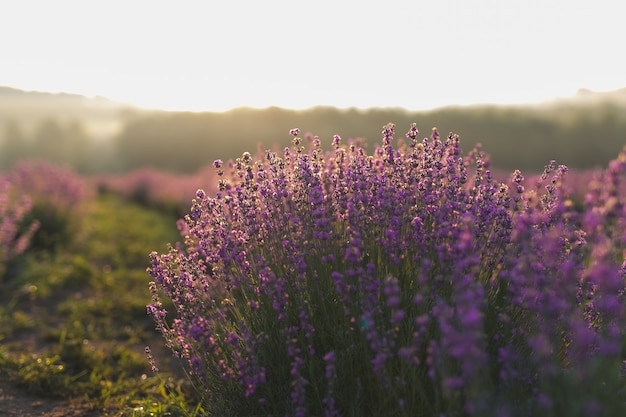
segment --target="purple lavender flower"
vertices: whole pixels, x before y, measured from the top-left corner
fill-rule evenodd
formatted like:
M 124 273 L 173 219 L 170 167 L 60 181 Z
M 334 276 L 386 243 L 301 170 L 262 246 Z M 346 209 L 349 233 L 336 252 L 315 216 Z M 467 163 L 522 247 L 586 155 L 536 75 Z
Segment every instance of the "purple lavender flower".
M 626 243 L 624 197 L 619 193 L 624 154 L 604 172 L 605 185 L 593 190 L 582 215 L 573 210 L 566 185 L 567 168 L 550 161 L 541 177 L 527 179 L 515 170 L 508 185 L 495 180 L 488 156 L 478 145 L 463 157 L 459 135 L 441 136 L 437 128 L 420 141 L 415 123 L 406 134 L 407 144 L 394 140 L 395 125 L 383 125 L 381 143 L 369 155 L 357 141 L 333 137 L 330 151 L 323 151 L 321 138 L 307 134 L 303 143 L 297 128 L 290 131 L 294 144 L 280 155 L 268 150 L 255 158 L 248 152 L 230 163 L 214 165 L 221 172 L 218 187 L 197 193 L 180 229 L 185 233 L 185 244 L 160 255 L 152 253 L 153 301 L 147 308 L 170 348 L 187 363 L 187 368 L 206 397 L 207 409 L 217 404 L 235 415 L 508 415 L 512 416 L 552 414 L 566 406 L 578 412 L 594 409 L 611 416 L 625 409 L 623 381 L 619 379 L 626 325 L 624 255 Z M 589 384 L 601 387 L 614 400 L 599 401 L 607 396 L 589 388 Z M 167 298 L 174 311 L 167 312 L 161 298 Z
M 11 183 L 9 179 L 4 177 L 0 176 L 0 280 L 2 279 L 8 262 L 12 259 L 26 250 L 33 235 L 39 227 L 39 221 L 33 220 L 24 230 L 20 230 L 21 223 L 32 207 L 31 199 L 26 195 L 19 195 L 19 189 Z

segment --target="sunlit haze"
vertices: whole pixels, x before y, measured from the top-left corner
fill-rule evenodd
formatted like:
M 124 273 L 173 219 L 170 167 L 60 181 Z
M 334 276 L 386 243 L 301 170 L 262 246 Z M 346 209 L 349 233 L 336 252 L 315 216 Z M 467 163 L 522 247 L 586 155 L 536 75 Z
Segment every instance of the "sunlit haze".
M 401 107 L 418 110 L 458 104 L 489 103 L 529 103 L 574 95 L 581 87 L 601 92 L 626 87 L 626 60 L 623 56 L 626 3 L 615 0 L 547 0 L 513 1 L 502 0 L 394 1 L 374 2 L 333 0 L 303 1 L 138 1 L 0 0 L 0 85 L 29 90 L 64 92 L 104 97 L 145 107 L 172 110 L 224 110 L 239 106 L 305 108 L 320 105 L 343 107 Z

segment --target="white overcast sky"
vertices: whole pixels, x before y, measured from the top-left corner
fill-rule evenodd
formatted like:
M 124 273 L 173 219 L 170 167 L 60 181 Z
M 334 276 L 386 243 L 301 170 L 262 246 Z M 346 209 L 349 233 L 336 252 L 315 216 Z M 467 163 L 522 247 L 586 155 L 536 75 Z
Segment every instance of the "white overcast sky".
M 490 103 L 527 103 L 574 95 L 579 88 L 606 91 L 626 87 L 626 2 L 622 0 L 418 0 L 414 1 L 338 0 L 221 0 L 217 1 L 97 0 L 0 0 L 0 85 L 32 90 L 98 95 L 143 106 L 177 110 L 223 110 L 239 106 L 304 108 L 319 105 L 346 107 L 403 107 L 414 111 L 453 104 Z

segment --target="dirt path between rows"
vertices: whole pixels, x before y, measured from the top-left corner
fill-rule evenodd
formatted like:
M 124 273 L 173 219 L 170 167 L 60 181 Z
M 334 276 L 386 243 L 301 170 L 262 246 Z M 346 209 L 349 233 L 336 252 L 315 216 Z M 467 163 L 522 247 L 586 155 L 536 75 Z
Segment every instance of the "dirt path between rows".
M 79 400 L 62 400 L 33 396 L 14 386 L 4 378 L 0 377 L 0 417 L 100 417 L 105 415 L 99 410 L 91 410 L 91 406 Z

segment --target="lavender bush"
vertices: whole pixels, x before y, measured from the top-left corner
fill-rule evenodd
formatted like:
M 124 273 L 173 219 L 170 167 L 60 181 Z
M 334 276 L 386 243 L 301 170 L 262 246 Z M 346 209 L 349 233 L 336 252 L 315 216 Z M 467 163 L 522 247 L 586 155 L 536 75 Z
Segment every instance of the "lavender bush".
M 24 160 L 19 162 L 7 173 L 7 177 L 14 187 L 20 194 L 29 198 L 32 206 L 24 219 L 28 221 L 37 220 L 39 227 L 31 242 L 33 248 L 46 250 L 53 249 L 71 240 L 77 232 L 78 221 L 81 215 L 82 203 L 90 197 L 91 191 L 84 180 L 71 169 L 40 160 Z
M 32 236 L 39 226 L 38 221 L 33 221 L 24 227 L 22 227 L 23 220 L 31 208 L 31 200 L 26 196 L 17 196 L 17 192 L 6 177 L 0 175 L 0 282 L 5 273 L 9 261 L 26 250 Z
M 293 146 L 280 155 L 269 151 L 255 159 L 248 153 L 227 164 L 216 160 L 220 190 L 211 196 L 199 189 L 188 214 L 180 225 L 186 241 L 163 254 L 151 253 L 152 302 L 147 308 L 170 349 L 186 361 L 186 369 L 202 393 L 209 414 L 224 416 L 551 416 L 626 415 L 625 347 L 626 343 L 624 196 L 618 193 L 626 166 L 626 148 L 606 171 L 599 187 L 591 189 L 583 212 L 575 209 L 562 185 L 568 168 L 549 162 L 542 176 L 530 182 L 517 170 L 506 185 L 493 179 L 488 156 L 478 147 L 463 156 L 457 134 L 442 139 L 436 129 L 421 141 L 416 124 L 394 145 L 394 124 L 384 126 L 382 142 L 370 156 L 356 141 L 343 145 L 339 136 L 333 137 L 332 150 L 325 153 L 317 136 L 305 147 L 297 129 L 292 129 Z

